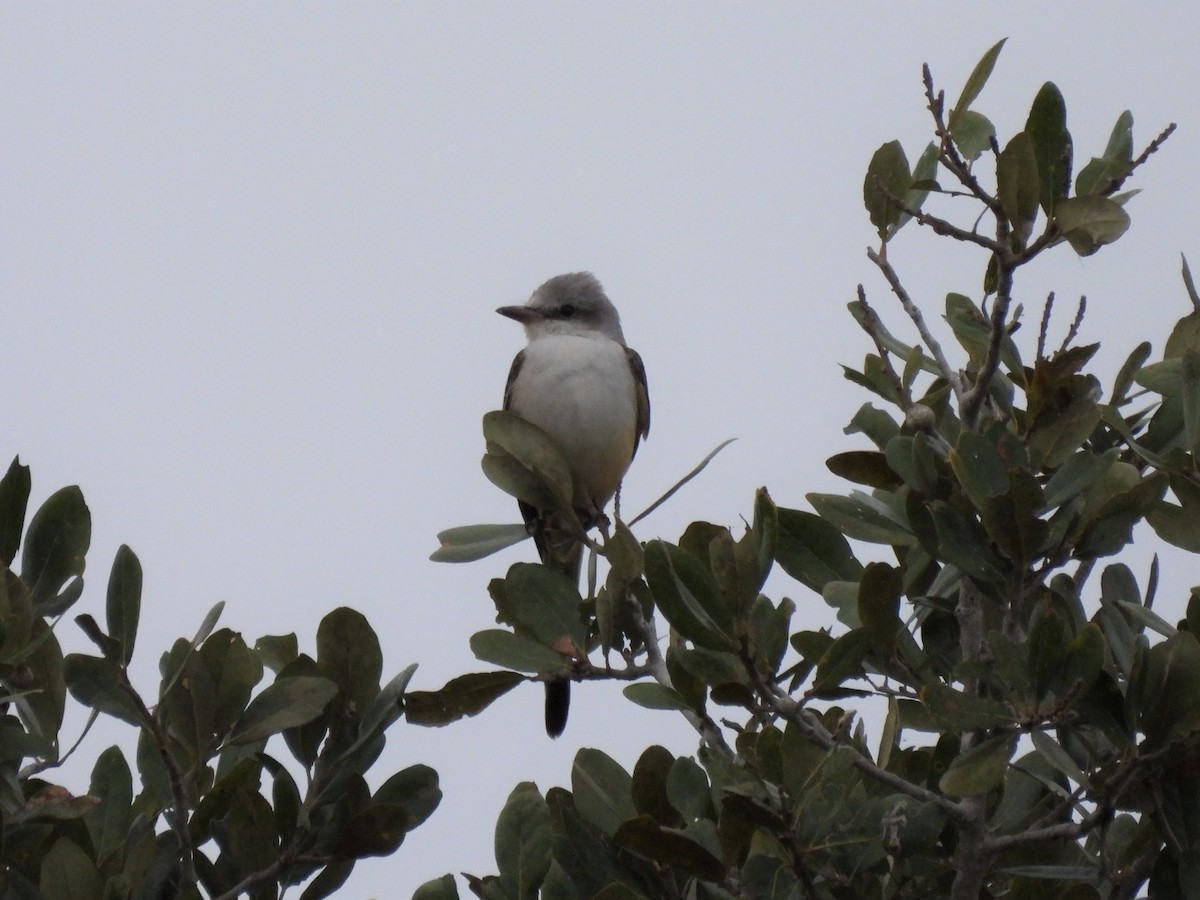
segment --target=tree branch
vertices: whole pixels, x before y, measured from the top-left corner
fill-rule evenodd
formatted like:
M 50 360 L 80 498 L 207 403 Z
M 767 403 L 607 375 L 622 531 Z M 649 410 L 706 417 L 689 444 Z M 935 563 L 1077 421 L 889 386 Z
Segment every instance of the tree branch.
M 958 375 L 951 367 L 939 343 L 929 330 L 920 309 L 916 306 L 901 283 L 897 274 L 888 261 L 869 247 L 867 253 L 868 259 L 879 268 L 900 302 L 903 308 L 916 327 L 921 338 L 936 362 L 941 375 L 948 383 L 956 396 L 961 400 L 963 385 Z

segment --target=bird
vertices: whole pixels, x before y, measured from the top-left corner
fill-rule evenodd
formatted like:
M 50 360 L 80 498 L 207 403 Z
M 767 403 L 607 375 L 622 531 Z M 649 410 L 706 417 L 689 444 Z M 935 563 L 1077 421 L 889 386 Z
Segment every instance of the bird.
M 618 312 L 596 277 L 588 272 L 574 272 L 552 277 L 535 290 L 524 305 L 502 306 L 496 312 L 523 324 L 528 344 L 513 359 L 504 393 L 503 408 L 542 430 L 561 452 L 570 469 L 573 487 L 572 506 L 584 531 L 605 521 L 604 508 L 613 497 L 650 426 L 650 405 L 644 366 L 640 355 L 626 345 Z M 555 522 L 556 513 L 518 501 L 523 519 L 535 541 L 541 563 L 566 575 L 578 587 L 584 546 L 573 536 L 576 531 Z M 562 677 L 546 681 L 545 727 L 550 737 L 556 738 L 564 731 L 569 713 L 570 681 Z

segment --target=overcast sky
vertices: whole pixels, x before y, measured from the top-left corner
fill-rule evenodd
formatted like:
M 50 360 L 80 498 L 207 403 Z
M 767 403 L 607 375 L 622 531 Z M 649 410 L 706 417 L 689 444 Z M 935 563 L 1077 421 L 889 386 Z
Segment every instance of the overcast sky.
M 515 505 L 480 474 L 480 416 L 497 405 L 521 329 L 494 313 L 557 273 L 588 268 L 603 281 L 649 374 L 654 424 L 623 489 L 626 513 L 643 507 L 725 437 L 739 438 L 704 475 L 641 526 L 639 537 L 675 539 L 693 518 L 737 526 L 761 484 L 783 505 L 804 506 L 805 492 L 845 490 L 823 467 L 831 453 L 864 445 L 841 430 L 867 395 L 841 379 L 838 363 L 859 364 L 870 345 L 844 311 L 859 281 L 898 334 L 910 335 L 863 252 L 874 237 L 861 203 L 864 166 L 880 143 L 899 137 L 914 159 L 929 138 L 919 67 L 926 60 L 953 101 L 977 58 L 1000 37 L 1010 37 L 991 83 L 976 104 L 1006 137 L 1020 128 L 1040 83 L 1053 79 L 1065 95 L 1079 165 L 1102 150 L 1117 114 L 1132 108 L 1138 149 L 1171 120 L 1180 131 L 1136 178 L 1130 233 L 1087 261 L 1061 249 L 1022 274 L 1017 296 L 1034 315 L 1018 341 L 1028 360 L 1045 292 L 1059 291 L 1061 337 L 1075 296 L 1089 296 L 1082 341 L 1100 341 L 1104 384 L 1139 339 L 1161 344 L 1186 305 L 1178 274 L 1181 250 L 1200 266 L 1198 15 L 1193 3 L 1045 3 L 968 4 L 454 3 L 30 4 L 0 5 L 0 295 L 1 455 L 32 466 L 34 506 L 61 485 L 80 484 L 94 515 L 88 587 L 77 611 L 101 615 L 108 568 L 118 545 L 131 544 L 146 570 L 136 681 L 148 695 L 156 690 L 158 654 L 224 599 L 224 624 L 254 638 L 294 630 L 309 652 L 321 615 L 343 603 L 363 611 L 381 634 L 388 676 L 418 661 L 413 687 L 432 690 L 457 674 L 486 668 L 470 656 L 468 636 L 495 623 L 485 582 L 534 552 L 529 543 L 485 562 L 453 567 L 428 562 L 437 531 L 455 524 L 517 520 Z M 436 766 L 447 798 L 393 858 L 360 863 L 343 897 L 400 897 L 444 871 L 490 873 L 494 818 L 516 781 L 565 786 L 578 748 L 601 747 L 628 767 L 651 742 L 690 754 L 697 742 L 681 718 L 631 707 L 612 684 L 577 686 L 568 732 L 555 743 L 543 735 L 540 686 L 513 691 L 480 717 L 439 731 L 396 725 L 375 779 L 417 761 Z M 982 260 L 909 225 L 889 255 L 934 322 L 950 289 L 978 297 Z M 831 619 L 818 598 L 783 577 L 769 591 L 796 598 L 806 625 Z M 1182 602 L 1190 576 L 1167 571 L 1162 604 Z M 129 730 L 110 726 L 89 736 L 87 759 Z M 67 650 L 89 649 L 71 620 L 58 630 Z M 67 769 L 61 779 L 83 793 L 87 769 Z

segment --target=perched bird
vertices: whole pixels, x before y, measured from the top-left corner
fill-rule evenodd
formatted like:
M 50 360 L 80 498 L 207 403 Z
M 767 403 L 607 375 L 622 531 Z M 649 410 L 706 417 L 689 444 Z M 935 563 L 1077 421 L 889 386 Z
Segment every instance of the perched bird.
M 513 360 L 505 390 L 503 408 L 540 428 L 555 442 L 569 465 L 573 481 L 573 507 L 585 531 L 602 520 L 604 507 L 614 496 L 650 424 L 650 409 L 644 367 L 639 354 L 626 346 L 617 311 L 592 273 L 582 272 L 554 276 L 539 287 L 524 306 L 504 306 L 496 311 L 523 324 L 529 344 Z M 583 547 L 562 524 L 555 524 L 553 511 L 539 510 L 521 501 L 521 513 L 534 538 L 542 562 L 579 583 Z M 546 733 L 555 738 L 566 728 L 570 697 L 570 680 L 558 679 L 546 682 Z

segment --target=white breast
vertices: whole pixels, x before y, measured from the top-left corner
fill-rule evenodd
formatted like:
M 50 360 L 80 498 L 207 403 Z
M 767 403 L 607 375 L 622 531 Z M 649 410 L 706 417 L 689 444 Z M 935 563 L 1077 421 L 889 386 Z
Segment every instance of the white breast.
M 561 448 L 571 466 L 575 482 L 576 506 L 587 507 L 590 502 L 600 509 L 611 499 L 632 459 L 637 422 L 636 385 L 624 347 L 609 338 L 553 335 L 531 340 L 512 389 L 510 410 L 548 433 Z

